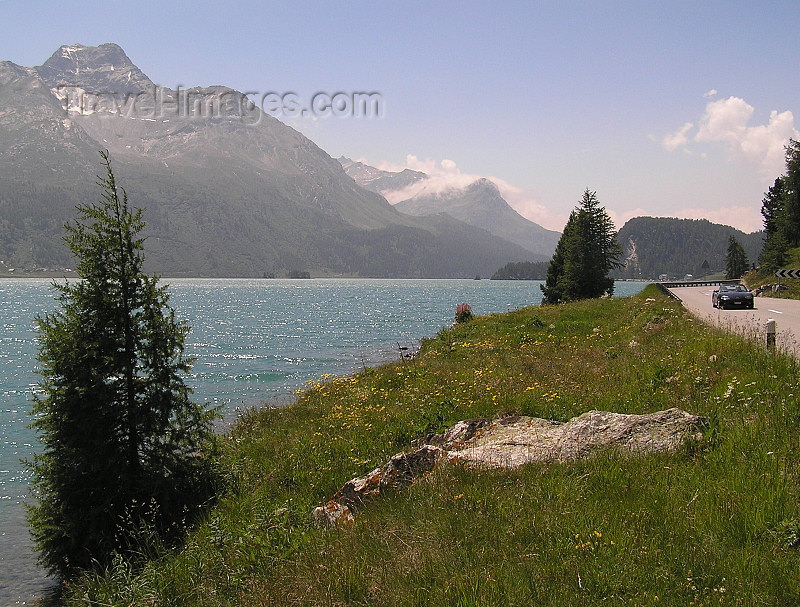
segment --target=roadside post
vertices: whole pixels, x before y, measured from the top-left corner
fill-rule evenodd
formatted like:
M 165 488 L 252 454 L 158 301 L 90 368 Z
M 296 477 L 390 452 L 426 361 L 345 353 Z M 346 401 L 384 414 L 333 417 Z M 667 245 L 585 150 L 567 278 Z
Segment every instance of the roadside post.
M 776 342 L 776 321 L 773 319 L 768 319 L 766 326 L 766 344 L 767 350 L 771 351 L 774 350 Z

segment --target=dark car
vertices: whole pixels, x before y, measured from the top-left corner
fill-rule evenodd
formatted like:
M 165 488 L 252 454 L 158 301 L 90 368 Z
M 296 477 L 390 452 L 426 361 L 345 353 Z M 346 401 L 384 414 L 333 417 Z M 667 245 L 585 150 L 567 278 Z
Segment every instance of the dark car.
M 736 307 L 754 309 L 754 303 L 753 293 L 740 283 L 736 285 L 722 285 L 712 293 L 712 306 L 721 309 Z

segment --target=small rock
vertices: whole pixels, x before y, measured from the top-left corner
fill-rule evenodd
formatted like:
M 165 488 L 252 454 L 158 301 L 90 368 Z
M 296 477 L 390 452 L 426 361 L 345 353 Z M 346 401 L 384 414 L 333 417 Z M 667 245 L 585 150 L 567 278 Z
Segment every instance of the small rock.
M 323 506 L 317 507 L 313 513 L 314 522 L 319 526 L 334 526 L 354 522 L 354 518 L 352 513 L 348 507 L 338 503 L 332 499 Z
M 416 479 L 431 471 L 444 456 L 446 452 L 438 446 L 425 445 L 409 453 L 400 453 L 392 457 L 384 466 L 374 469 L 367 474 L 349 481 L 323 506 L 316 508 L 313 515 L 316 523 L 334 525 L 352 520 L 354 514 L 367 502 L 387 492 L 409 485 Z
M 481 429 L 491 424 L 490 420 L 478 418 L 459 422 L 447 429 L 444 433 L 438 434 L 430 434 L 411 442 L 412 449 L 418 449 L 426 445 L 436 446 L 447 450 L 451 450 L 457 448 L 465 442 L 469 440 Z

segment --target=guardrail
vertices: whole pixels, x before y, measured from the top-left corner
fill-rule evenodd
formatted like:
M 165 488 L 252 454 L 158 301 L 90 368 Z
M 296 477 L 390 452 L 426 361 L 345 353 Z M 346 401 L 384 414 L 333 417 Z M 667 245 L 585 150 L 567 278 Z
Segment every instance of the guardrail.
M 654 283 L 655 285 L 663 294 L 676 300 L 679 302 L 682 302 L 681 298 L 679 297 L 667 288 L 664 283 Z
M 725 284 L 740 284 L 740 280 L 730 280 L 723 279 L 719 280 L 707 280 L 685 281 L 666 281 L 654 283 L 665 288 L 693 287 L 706 286 L 715 286 Z
M 697 281 L 665 281 L 653 283 L 658 288 L 666 295 L 680 302 L 682 302 L 681 298 L 670 290 L 673 288 L 686 287 L 715 286 L 723 284 L 740 284 L 740 280 L 699 280 Z

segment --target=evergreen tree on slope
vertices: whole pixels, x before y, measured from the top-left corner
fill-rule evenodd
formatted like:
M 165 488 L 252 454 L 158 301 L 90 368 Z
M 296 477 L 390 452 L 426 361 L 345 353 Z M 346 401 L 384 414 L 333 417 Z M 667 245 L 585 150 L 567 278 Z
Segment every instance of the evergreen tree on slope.
M 622 254 L 622 250 L 616 238 L 616 231 L 612 221 L 597 199 L 595 192 L 590 192 L 587 188 L 578 207 L 572 211 L 559 241 L 548 269 L 545 285 L 541 286 L 544 295 L 543 304 L 553 304 L 589 298 L 594 298 L 613 293 L 614 282 L 608 275 L 613 268 L 620 267 L 619 259 Z
M 771 271 L 779 268 L 786 263 L 788 249 L 800 246 L 800 142 L 790 139 L 785 149 L 785 157 L 786 173 L 777 178 L 763 198 L 761 211 L 764 223 L 765 241 L 759 260 L 764 268 Z
M 726 258 L 726 279 L 739 279 L 747 272 L 749 264 L 746 253 L 742 245 L 734 237 L 730 235 Z
M 38 319 L 40 337 L 41 393 L 34 402 L 35 427 L 44 446 L 31 465 L 37 503 L 28 510 L 29 523 L 43 566 L 65 580 L 86 568 L 107 566 L 114 554 L 130 554 L 148 533 L 166 541 L 179 535 L 185 524 L 211 496 L 215 485 L 209 450 L 213 445 L 212 421 L 216 414 L 192 403 L 184 378 L 192 363 L 182 354 L 189 327 L 176 319 L 166 288 L 142 272 L 143 240 L 137 236 L 144 227 L 141 210 L 130 212 L 125 192 L 117 186 L 108 153 L 101 153 L 107 176 L 98 183 L 104 192 L 101 202 L 78 207 L 79 218 L 75 226 L 67 226 L 66 242 L 78 260 L 77 271 L 82 280 L 54 284 L 61 309 Z

